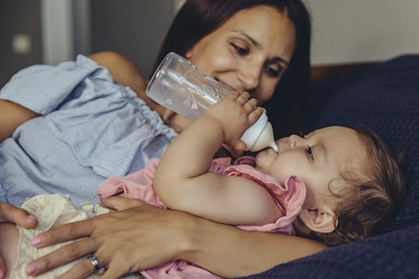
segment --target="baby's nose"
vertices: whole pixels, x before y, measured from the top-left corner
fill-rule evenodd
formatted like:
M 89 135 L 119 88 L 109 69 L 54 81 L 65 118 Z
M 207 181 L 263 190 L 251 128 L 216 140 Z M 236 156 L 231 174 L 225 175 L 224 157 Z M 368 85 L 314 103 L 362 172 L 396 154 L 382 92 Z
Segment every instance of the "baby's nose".
M 301 140 L 301 137 L 300 137 L 296 135 L 290 135 L 288 139 L 289 147 L 292 149 L 296 148 Z

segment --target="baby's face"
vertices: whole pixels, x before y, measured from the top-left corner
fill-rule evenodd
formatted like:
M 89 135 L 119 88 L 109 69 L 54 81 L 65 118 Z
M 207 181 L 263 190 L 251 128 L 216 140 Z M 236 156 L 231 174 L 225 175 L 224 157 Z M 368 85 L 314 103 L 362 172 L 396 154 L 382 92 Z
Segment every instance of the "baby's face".
M 333 204 L 337 201 L 329 191 L 329 185 L 331 181 L 340 177 L 339 171 L 344 170 L 344 164 L 351 164 L 351 167 L 358 167 L 353 164 L 359 164 L 360 160 L 348 160 L 361 156 L 365 156 L 365 149 L 359 138 L 354 130 L 343 127 L 334 126 L 317 130 L 303 137 L 294 135 L 277 141 L 279 151 L 276 153 L 271 149 L 267 149 L 259 153 L 256 158 L 256 169 L 272 176 L 282 183 L 290 176 L 296 176 L 304 182 L 307 188 L 307 194 L 306 201 L 304 205 L 307 208 L 316 208 L 316 206 L 323 203 L 327 203 L 334 208 Z

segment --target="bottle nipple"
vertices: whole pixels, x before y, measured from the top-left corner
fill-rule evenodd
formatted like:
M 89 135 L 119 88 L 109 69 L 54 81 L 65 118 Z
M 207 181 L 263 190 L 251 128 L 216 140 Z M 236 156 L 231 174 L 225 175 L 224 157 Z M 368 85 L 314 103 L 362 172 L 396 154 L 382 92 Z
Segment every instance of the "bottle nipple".
M 273 130 L 271 123 L 267 121 L 264 126 L 261 133 L 252 146 L 251 145 L 250 151 L 254 152 L 259 151 L 267 147 L 271 147 L 275 152 L 278 152 L 278 147 L 274 139 Z
M 274 140 L 273 130 L 272 126 L 267 117 L 265 113 L 263 113 L 256 123 L 247 129 L 241 138 L 247 145 L 250 151 L 254 152 L 259 151 L 267 147 L 271 147 L 278 153 L 278 148 Z

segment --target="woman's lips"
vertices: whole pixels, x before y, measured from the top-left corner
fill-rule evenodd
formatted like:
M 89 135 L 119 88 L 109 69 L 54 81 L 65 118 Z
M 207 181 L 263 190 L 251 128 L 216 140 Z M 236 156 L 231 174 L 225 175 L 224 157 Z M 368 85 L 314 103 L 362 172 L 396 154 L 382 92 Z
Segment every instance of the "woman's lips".
M 233 91 L 239 91 L 237 89 L 225 83 L 224 82 L 217 79 L 216 79 L 219 83 Z

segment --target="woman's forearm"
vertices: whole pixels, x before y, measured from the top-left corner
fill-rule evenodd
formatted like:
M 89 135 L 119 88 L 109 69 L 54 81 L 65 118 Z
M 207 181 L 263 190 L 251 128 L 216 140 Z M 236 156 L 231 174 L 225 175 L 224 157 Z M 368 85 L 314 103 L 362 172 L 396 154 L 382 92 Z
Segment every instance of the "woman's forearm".
M 203 219 L 198 219 L 194 226 L 190 227 L 187 234 L 189 246 L 182 258 L 201 266 L 223 277 L 239 277 L 262 272 L 282 263 L 310 255 L 321 251 L 327 248 L 327 247 L 317 242 L 304 238 L 282 234 L 277 234 L 243 231 L 235 227 L 211 222 Z
M 145 102 L 150 109 L 156 111 L 160 116 L 164 116 L 165 108 L 159 105 L 146 95 L 146 88 L 148 84 L 149 80 L 141 74 L 136 65 L 130 60 L 124 56 L 118 53 L 110 51 L 103 51 L 91 55 L 88 57 L 100 65 L 106 68 L 113 77 L 114 81 L 124 86 L 129 88 L 136 93 L 137 96 Z
M 115 81 L 125 86 L 129 86 L 132 90 L 138 94 L 145 91 L 148 81 L 138 70 L 134 63 L 124 56 L 115 52 L 107 51 L 100 52 L 90 55 L 89 58 L 93 60 L 100 65 L 106 68 L 114 78 Z
M 0 142 L 11 136 L 18 126 L 31 119 L 40 115 L 24 107 L 12 102 L 4 100 L 0 100 Z

